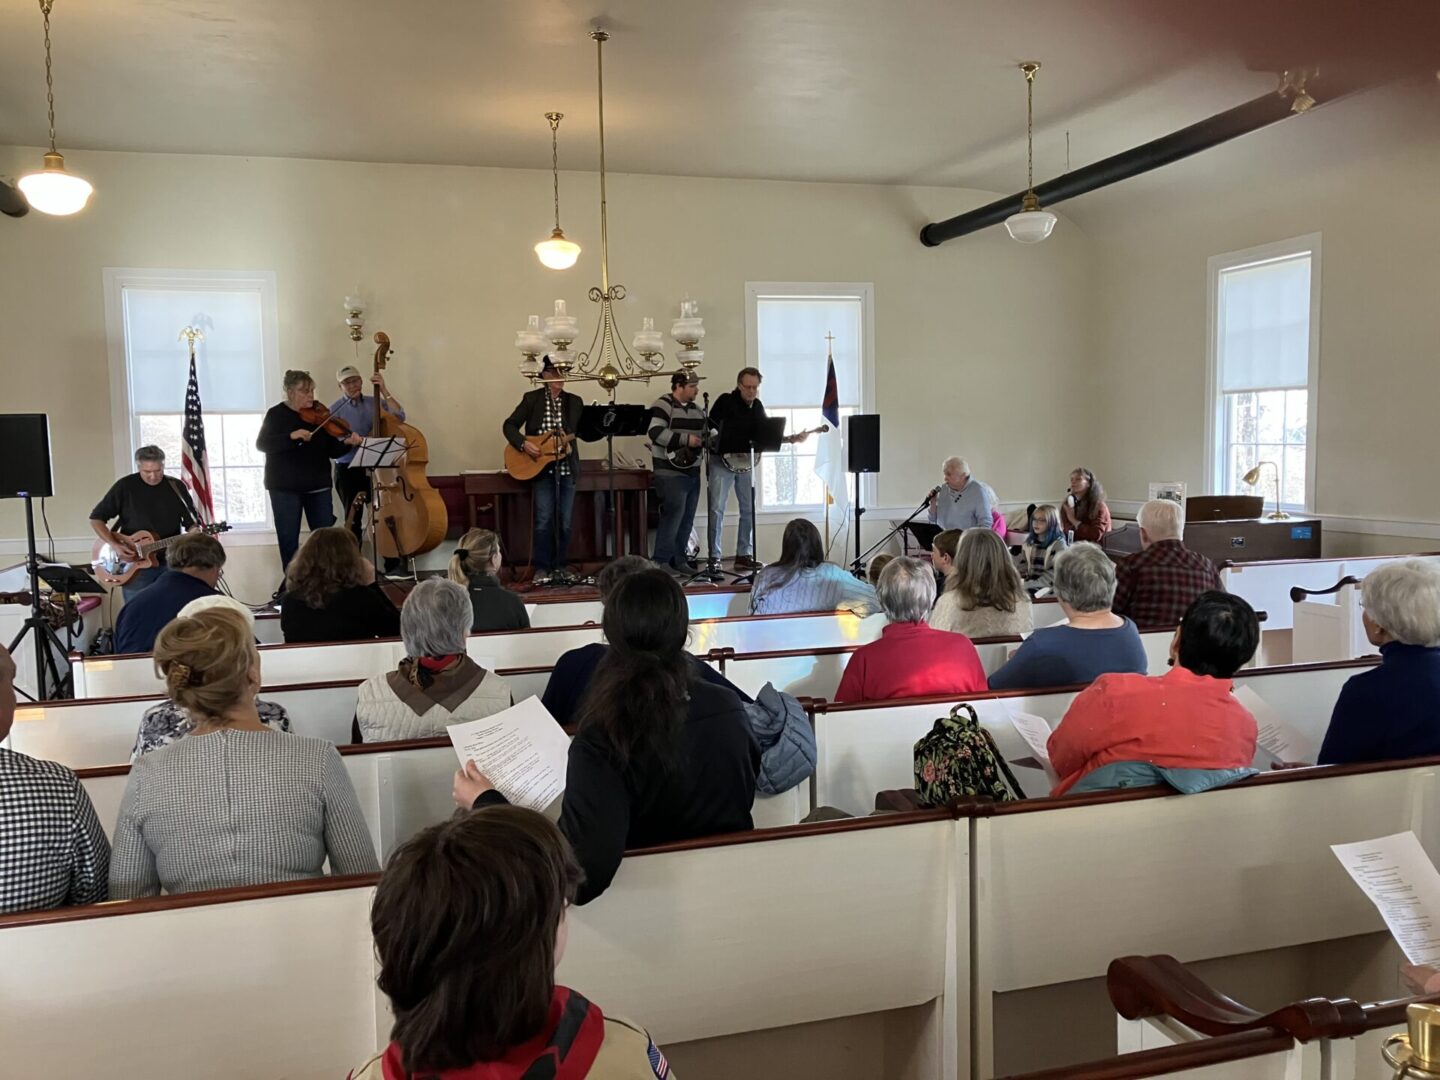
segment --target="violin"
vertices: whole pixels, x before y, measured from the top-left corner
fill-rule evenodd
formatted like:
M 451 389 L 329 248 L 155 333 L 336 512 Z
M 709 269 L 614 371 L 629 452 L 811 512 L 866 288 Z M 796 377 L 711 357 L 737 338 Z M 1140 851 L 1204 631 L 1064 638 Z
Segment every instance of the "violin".
M 306 424 L 312 425 L 314 430 L 322 430 L 335 438 L 343 441 L 351 435 L 352 431 L 347 421 L 342 418 L 333 416 L 329 408 L 317 400 L 309 406 L 299 410 L 299 415 Z

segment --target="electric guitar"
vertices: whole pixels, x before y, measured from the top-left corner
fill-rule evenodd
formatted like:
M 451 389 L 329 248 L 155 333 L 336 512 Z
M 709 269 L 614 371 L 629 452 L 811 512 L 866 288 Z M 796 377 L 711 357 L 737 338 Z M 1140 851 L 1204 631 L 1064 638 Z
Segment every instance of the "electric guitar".
M 723 455 L 724 462 L 731 471 L 738 473 L 750 472 L 751 468 L 751 456 L 747 454 L 732 453 Z M 812 434 L 828 433 L 831 429 L 827 423 L 820 426 L 782 437 L 782 444 L 792 444 L 800 442 Z M 758 453 L 756 459 L 758 461 Z
M 522 481 L 531 480 L 543 473 L 551 464 L 568 456 L 576 436 L 557 429 L 526 438 L 540 449 L 540 457 L 532 459 L 523 449 L 516 449 L 507 442 L 504 449 L 504 469 L 512 478 Z
M 127 560 L 118 548 L 105 541 L 97 541 L 93 548 L 91 566 L 96 577 L 103 583 L 111 585 L 123 585 L 130 581 L 138 571 L 158 566 L 156 553 L 169 547 L 185 533 L 157 540 L 149 531 L 140 531 L 130 535 L 121 534 L 123 539 L 137 552 L 138 558 L 132 561 Z M 230 530 L 228 523 L 220 522 L 202 527 L 201 531 L 209 535 L 214 535 Z

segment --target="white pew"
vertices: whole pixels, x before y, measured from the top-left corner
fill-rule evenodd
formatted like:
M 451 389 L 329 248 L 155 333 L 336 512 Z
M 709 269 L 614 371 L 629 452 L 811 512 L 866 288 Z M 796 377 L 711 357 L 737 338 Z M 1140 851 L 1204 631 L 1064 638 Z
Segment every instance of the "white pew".
M 746 652 L 784 648 L 799 642 L 816 647 L 867 642 L 877 636 L 885 620 L 877 615 L 865 621 L 845 612 L 781 616 L 764 616 L 691 623 L 690 649 L 697 653 L 727 647 Z M 392 669 L 405 652 L 398 638 L 355 642 L 303 645 L 260 646 L 263 677 L 269 685 L 313 681 L 319 674 L 330 679 L 362 678 Z M 500 669 L 552 664 L 564 651 L 603 640 L 599 625 L 471 635 L 467 641 L 467 653 L 487 666 Z M 76 697 L 111 697 L 150 693 L 160 684 L 148 653 L 113 657 L 81 657 L 74 663 Z
M 1278 560 L 1239 564 L 1222 568 L 1220 572 L 1222 583 L 1226 590 L 1244 598 L 1257 610 L 1265 610 L 1269 615 L 1266 630 L 1287 630 L 1293 627 L 1290 597 L 1290 589 L 1297 586 L 1310 590 L 1327 589 L 1344 576 L 1350 575 L 1362 578 L 1377 566 L 1398 559 L 1418 558 L 1428 560 L 1440 560 L 1440 552 L 1411 555 L 1335 558 L 1307 560 Z
M 356 791 L 375 849 L 382 862 L 396 847 L 418 831 L 447 818 L 456 810 L 451 798 L 451 781 L 458 762 L 449 741 L 427 740 L 422 743 L 371 744 L 341 748 L 342 759 Z M 128 765 L 79 770 L 78 774 L 108 838 L 112 836 L 129 773 Z M 751 815 L 757 829 L 796 825 L 811 810 L 811 781 L 776 796 L 756 796 Z
M 1349 937 L 1384 929 L 1372 904 L 1350 882 L 1329 846 L 1414 829 L 1433 852 L 1438 832 L 1424 826 L 1435 818 L 1437 795 L 1434 765 L 1400 763 L 1390 766 L 1271 775 L 1201 795 L 1168 797 L 1143 790 L 1006 805 L 972 818 L 972 849 L 977 1076 L 993 1076 L 996 995 L 1102 976 L 1117 955 L 1168 953 L 1186 962 L 1248 954 Z
M 878 702 L 844 705 L 825 702 L 814 711 L 818 755 L 815 788 L 816 804 L 834 806 L 853 814 L 870 813 L 876 791 L 914 787 L 913 744 L 959 701 L 972 703 L 982 724 L 991 732 L 1002 755 L 1011 763 L 1032 757 L 1031 751 L 1012 726 L 1008 717 L 1017 711 L 1045 718 L 1053 730 L 1076 695 L 1075 687 L 1049 691 L 989 692 L 966 697 L 921 702 Z M 1278 715 L 1319 746 L 1342 683 L 1359 671 L 1368 670 L 1370 661 L 1312 667 L 1257 669 L 1240 674 L 1234 684 L 1251 688 Z M 1011 765 L 1027 798 L 1049 794 L 1044 775 L 1038 768 Z M 1257 752 L 1257 767 L 1267 767 L 1268 758 Z
M 841 823 L 793 836 L 759 834 L 628 856 L 605 897 L 569 912 L 569 945 L 557 977 L 614 1014 L 635 1017 L 668 1049 L 688 1041 L 929 1005 L 930 1018 L 917 1044 L 915 1024 L 903 1022 L 917 1080 L 950 1080 L 965 1055 L 958 1018 L 968 1016 L 967 941 L 946 942 L 951 928 L 968 921 L 964 833 L 944 815 L 916 815 L 888 821 Z M 363 1060 L 388 1037 L 384 1000 L 377 990 L 368 915 L 373 889 L 363 881 L 345 888 L 331 882 L 272 887 L 273 897 L 221 902 L 224 894 L 117 905 L 108 916 L 82 910 L 56 914 L 48 924 L 0 917 L 0 1009 L 23 1022 L 6 1025 L 6 1072 L 61 1078 L 90 1077 L 121 1061 L 126 1075 L 168 1078 L 331 1077 Z M 179 1030 L 156 1033 L 155 1016 L 184 1014 Z

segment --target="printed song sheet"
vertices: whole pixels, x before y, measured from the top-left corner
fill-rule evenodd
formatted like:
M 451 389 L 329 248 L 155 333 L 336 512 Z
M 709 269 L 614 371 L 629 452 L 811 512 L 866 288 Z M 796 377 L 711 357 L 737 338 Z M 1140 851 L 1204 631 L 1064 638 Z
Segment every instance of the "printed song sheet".
M 1233 696 L 1253 714 L 1257 724 L 1257 744 L 1279 762 L 1302 762 L 1312 765 L 1318 757 L 1319 747 L 1314 740 L 1303 734 L 1281 716 L 1249 686 L 1238 686 L 1233 691 Z
M 1058 777 L 1051 763 L 1048 753 L 1048 743 L 1052 730 L 1046 720 L 1032 714 L 1011 710 L 1007 703 L 1005 710 L 1014 728 L 1025 742 L 1041 765 L 1052 788 L 1058 781 Z
M 1367 841 L 1332 846 L 1332 850 L 1350 875 L 1375 905 L 1411 964 L 1440 964 L 1440 875 L 1412 831 Z
M 473 760 L 494 786 L 512 804 L 542 812 L 564 793 L 569 738 L 536 697 L 532 696 L 502 712 L 483 719 L 449 726 L 447 730 L 461 763 Z

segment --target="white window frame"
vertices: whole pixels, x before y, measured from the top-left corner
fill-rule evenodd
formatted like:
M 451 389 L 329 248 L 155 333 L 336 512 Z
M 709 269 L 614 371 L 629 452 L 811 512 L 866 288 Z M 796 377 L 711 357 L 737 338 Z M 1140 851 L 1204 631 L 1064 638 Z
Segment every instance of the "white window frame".
M 1206 490 L 1213 495 L 1223 493 L 1226 469 L 1224 437 L 1224 397 L 1219 388 L 1218 330 L 1220 278 L 1223 271 L 1310 254 L 1309 325 L 1307 369 L 1306 469 L 1304 505 L 1284 504 L 1286 510 L 1313 514 L 1316 505 L 1318 388 L 1320 359 L 1320 319 L 1322 288 L 1321 234 L 1317 232 L 1214 256 L 1208 260 L 1207 381 L 1205 424 L 1205 464 Z
M 139 427 L 132 411 L 125 348 L 123 290 L 127 287 L 190 291 L 254 291 L 260 293 L 262 322 L 264 402 L 280 400 L 281 388 L 276 275 L 274 271 L 242 271 L 104 267 L 103 282 L 109 366 L 112 437 L 115 472 L 117 477 L 134 471 L 133 452 L 138 447 Z M 238 526 L 228 535 L 233 542 L 242 534 L 253 534 L 255 543 L 273 535 L 273 522 L 267 505 L 265 522 Z
M 763 298 L 859 299 L 861 303 L 860 413 L 874 412 L 875 323 L 874 316 L 874 284 L 866 282 L 745 282 L 746 365 L 763 370 L 758 360 L 758 301 Z M 824 512 L 820 503 L 766 508 L 761 493 L 757 488 L 757 516 L 762 519 L 777 520 Z M 868 508 L 875 502 L 876 474 L 861 474 L 858 494 L 862 505 Z M 763 386 L 760 397 L 764 400 Z

